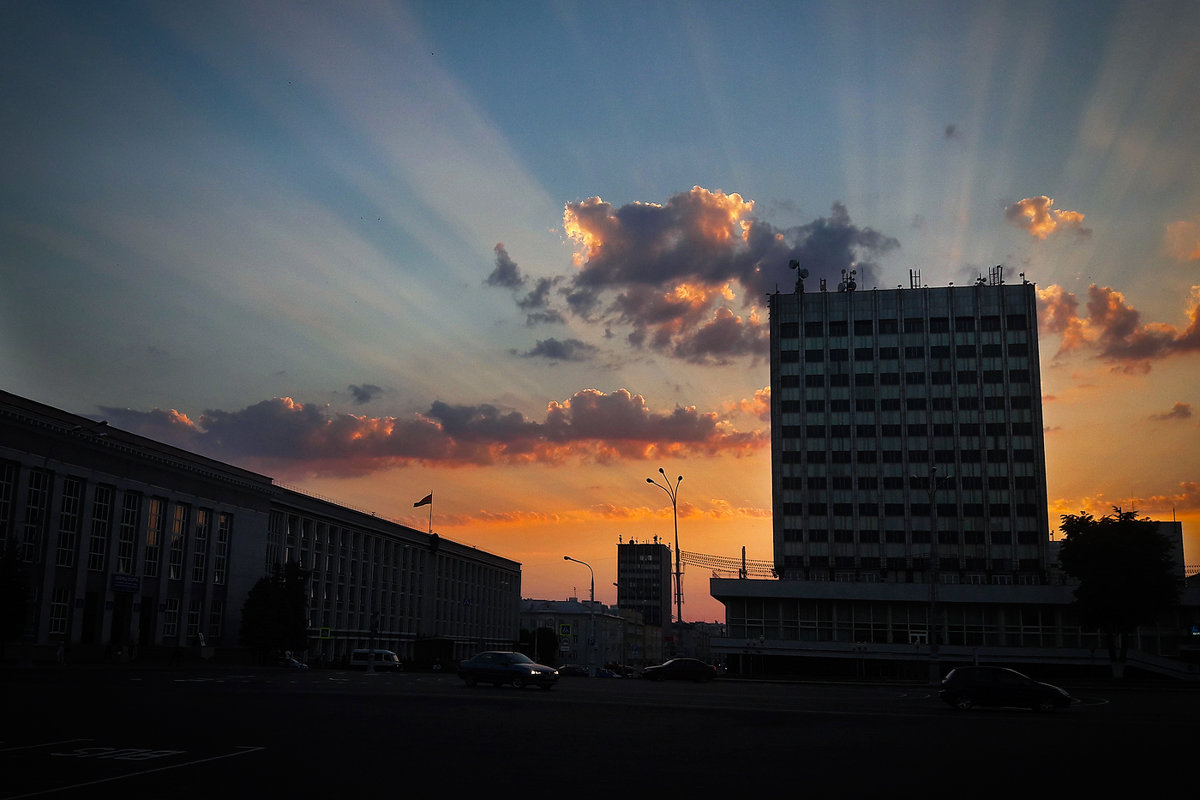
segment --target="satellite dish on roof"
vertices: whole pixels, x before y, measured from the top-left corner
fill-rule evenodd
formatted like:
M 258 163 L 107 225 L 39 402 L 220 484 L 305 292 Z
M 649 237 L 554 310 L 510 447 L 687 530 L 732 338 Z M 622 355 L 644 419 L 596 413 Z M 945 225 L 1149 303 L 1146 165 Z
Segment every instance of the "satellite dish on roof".
M 795 293 L 803 293 L 804 289 L 803 284 L 803 280 L 807 278 L 809 274 L 808 270 L 804 268 L 800 268 L 799 260 L 791 259 L 788 264 L 789 269 L 796 269 L 798 272 L 798 277 L 795 289 Z

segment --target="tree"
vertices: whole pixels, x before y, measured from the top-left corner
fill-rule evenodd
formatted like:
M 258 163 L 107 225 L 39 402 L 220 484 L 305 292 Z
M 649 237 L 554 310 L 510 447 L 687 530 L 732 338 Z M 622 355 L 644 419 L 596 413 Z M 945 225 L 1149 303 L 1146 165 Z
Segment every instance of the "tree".
M 266 660 L 273 655 L 286 651 L 301 651 L 306 647 L 308 634 L 307 605 L 307 585 L 311 572 L 302 569 L 297 561 L 289 561 L 281 568 L 276 564 L 271 575 L 262 577 L 250 591 L 242 610 L 241 643 L 259 651 L 260 657 Z
M 1138 626 L 1154 624 L 1162 613 L 1178 604 L 1179 586 L 1175 573 L 1171 540 L 1157 532 L 1156 526 L 1147 519 L 1114 506 L 1113 513 L 1097 519 L 1090 514 L 1063 515 L 1060 528 L 1065 535 L 1059 554 L 1062 569 L 1080 582 L 1074 593 L 1082 623 L 1099 629 L 1106 637 L 1114 677 L 1123 677 L 1129 637 Z

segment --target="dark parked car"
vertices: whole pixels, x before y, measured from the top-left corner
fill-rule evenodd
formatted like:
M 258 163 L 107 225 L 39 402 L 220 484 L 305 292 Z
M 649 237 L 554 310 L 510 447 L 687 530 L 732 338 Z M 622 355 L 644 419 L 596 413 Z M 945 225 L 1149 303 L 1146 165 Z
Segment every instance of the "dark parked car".
M 460 663 L 459 674 L 469 687 L 481 682 L 490 682 L 497 686 L 510 684 L 518 689 L 528 685 L 535 685 L 548 690 L 552 688 L 559 676 L 558 671 L 553 668 L 533 662 L 529 657 L 517 652 L 486 651 Z
M 1056 686 L 1036 681 L 1014 670 L 998 667 L 961 667 L 953 670 L 943 679 L 938 696 L 947 703 L 959 709 L 966 710 L 975 706 L 1028 708 L 1038 711 L 1049 711 L 1070 705 L 1073 699 L 1066 691 Z
M 657 681 L 672 679 L 679 680 L 708 681 L 716 677 L 717 671 L 714 666 L 693 658 L 676 658 L 659 665 L 646 667 L 641 673 L 644 678 Z
M 557 668 L 560 676 L 565 677 L 587 677 L 589 673 L 586 666 L 575 664 L 567 664 Z

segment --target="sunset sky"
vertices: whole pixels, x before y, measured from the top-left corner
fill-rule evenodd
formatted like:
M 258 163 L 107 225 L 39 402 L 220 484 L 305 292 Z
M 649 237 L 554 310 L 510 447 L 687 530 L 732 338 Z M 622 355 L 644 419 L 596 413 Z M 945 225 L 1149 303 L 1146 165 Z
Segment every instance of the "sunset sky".
M 523 562 L 525 597 L 587 597 L 588 572 L 563 554 L 593 565 L 598 600 L 615 602 L 616 542 L 672 535 L 670 499 L 645 478 L 678 475 L 681 549 L 728 558 L 771 559 L 769 387 L 765 293 L 794 286 L 791 258 L 834 285 L 843 269 L 857 269 L 860 289 L 907 287 L 911 268 L 929 285 L 968 283 L 997 264 L 1038 284 L 1051 530 L 1061 514 L 1131 507 L 1152 518 L 1183 520 L 1188 563 L 1200 565 L 1200 2 L 1172 2 L 652 2 L 243 2 L 6 2 L 0 37 L 0 388 L 275 477 L 278 482 L 427 529 L 429 508 L 412 504 L 432 491 L 432 527 L 444 536 Z M 703 567 L 685 568 L 685 619 L 724 619 Z

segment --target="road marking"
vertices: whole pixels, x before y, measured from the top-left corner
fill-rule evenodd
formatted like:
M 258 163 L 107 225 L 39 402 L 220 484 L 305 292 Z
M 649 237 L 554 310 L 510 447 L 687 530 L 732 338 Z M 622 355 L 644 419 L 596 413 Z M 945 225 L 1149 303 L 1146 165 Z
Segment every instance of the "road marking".
M 216 761 L 261 751 L 266 748 L 255 746 L 243 746 L 236 748 L 240 751 L 181 763 L 173 765 L 138 771 L 120 775 L 22 794 L 8 796 L 5 800 L 17 800 L 21 798 L 36 797 L 64 791 L 123 780 L 133 777 Z
M 11 752 L 55 746 L 79 742 L 93 741 L 93 739 L 87 738 L 74 738 L 70 739 L 34 744 L 23 745 L 12 747 L 4 747 L 0 748 L 0 752 Z

